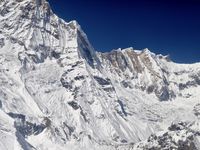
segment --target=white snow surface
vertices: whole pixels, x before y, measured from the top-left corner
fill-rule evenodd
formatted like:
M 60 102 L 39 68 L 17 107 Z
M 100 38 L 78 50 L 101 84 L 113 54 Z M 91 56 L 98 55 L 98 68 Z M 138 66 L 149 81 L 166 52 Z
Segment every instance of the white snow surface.
M 80 26 L 76 21 L 66 22 L 55 15 L 52 11 L 48 3 L 44 0 L 0 0 L 0 150 L 89 150 L 110 150 L 149 149 L 160 143 L 154 140 L 149 144 L 148 138 L 155 134 L 161 137 L 163 132 L 167 132 L 172 123 L 186 122 L 190 125 L 181 129 L 181 133 L 174 135 L 176 131 L 169 131 L 169 133 L 177 144 L 184 136 L 188 139 L 187 131 L 199 132 L 200 98 L 200 63 L 190 64 L 179 64 L 172 62 L 168 56 L 157 55 L 151 52 L 147 49 L 141 50 L 135 50 L 131 48 L 114 50 L 110 52 L 104 53 L 95 51 Z M 200 134 L 194 134 L 194 144 L 198 150 L 199 146 Z M 158 149 L 163 147 L 156 146 Z

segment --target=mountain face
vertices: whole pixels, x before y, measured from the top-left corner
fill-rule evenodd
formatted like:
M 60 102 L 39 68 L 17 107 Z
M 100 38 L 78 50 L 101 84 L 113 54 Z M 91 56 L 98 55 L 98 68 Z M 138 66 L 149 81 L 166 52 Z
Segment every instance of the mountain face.
M 135 50 L 131 48 L 114 50 L 110 52 L 104 53 L 95 51 L 80 26 L 76 21 L 66 22 L 56 16 L 52 11 L 48 3 L 44 0 L 0 0 L 0 149 L 5 150 L 45 150 L 49 149 L 64 150 L 68 149 L 77 150 L 104 150 L 132 150 L 148 149 L 155 150 L 167 149 L 193 150 L 200 149 L 200 128 L 199 124 L 200 106 L 200 64 L 179 64 L 172 62 L 168 56 L 157 55 L 151 52 L 147 49 L 141 50 Z

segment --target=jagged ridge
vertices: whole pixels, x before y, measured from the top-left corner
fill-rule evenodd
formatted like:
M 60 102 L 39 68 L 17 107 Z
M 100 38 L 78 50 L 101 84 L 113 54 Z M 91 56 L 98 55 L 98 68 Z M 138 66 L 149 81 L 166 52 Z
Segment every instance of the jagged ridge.
M 88 40 L 86 35 L 76 21 L 72 21 L 67 23 L 55 15 L 45 0 L 5 0 L 0 2 L 0 96 L 0 118 L 2 121 L 0 128 L 1 136 L 7 137 L 0 141 L 0 148 L 5 149 L 50 149 L 88 149 L 122 149 L 139 148 L 136 143 L 146 139 L 153 133 L 167 129 L 172 122 L 186 120 L 189 122 L 197 120 L 198 109 L 199 87 L 200 64 L 177 64 L 171 61 L 165 56 L 155 54 L 146 49 L 139 51 L 132 48 L 115 50 L 107 53 L 96 52 Z M 4 144 L 2 143 L 15 143 L 13 144 Z

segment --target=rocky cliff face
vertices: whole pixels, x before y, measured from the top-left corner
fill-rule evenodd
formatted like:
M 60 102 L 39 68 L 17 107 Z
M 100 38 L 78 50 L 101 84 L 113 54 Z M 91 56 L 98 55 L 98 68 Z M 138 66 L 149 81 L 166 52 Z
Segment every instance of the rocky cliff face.
M 198 150 L 200 145 L 199 144 L 199 122 L 187 123 L 189 122 L 180 122 L 176 123 L 173 123 L 168 129 L 168 131 L 159 133 L 158 135 L 152 134 L 147 140 L 142 142 L 138 144 L 136 144 L 135 149 L 147 150 L 151 149 L 156 150 L 165 149 L 169 149 L 188 150 Z
M 77 21 L 66 22 L 56 16 L 52 11 L 48 3 L 44 0 L 0 0 L 0 121 L 0 149 L 62 149 L 111 149 L 129 149 L 152 148 L 151 141 L 145 141 L 161 131 L 167 131 L 173 122 L 189 122 L 190 125 L 194 121 L 198 122 L 199 105 L 200 75 L 200 64 L 177 64 L 171 61 L 167 56 L 157 55 L 146 49 L 139 51 L 132 48 L 114 50 L 107 53 L 96 52 L 88 40 Z M 158 143 L 156 149 L 163 149 L 156 138 L 154 143 Z M 199 148 L 197 142 L 189 143 L 196 148 Z M 184 125 L 183 132 L 188 132 L 188 129 Z M 195 138 L 198 142 L 198 134 L 195 134 Z M 144 143 L 137 144 L 144 139 Z M 163 144 L 167 145 L 165 139 Z M 175 148 L 179 147 L 178 143 Z

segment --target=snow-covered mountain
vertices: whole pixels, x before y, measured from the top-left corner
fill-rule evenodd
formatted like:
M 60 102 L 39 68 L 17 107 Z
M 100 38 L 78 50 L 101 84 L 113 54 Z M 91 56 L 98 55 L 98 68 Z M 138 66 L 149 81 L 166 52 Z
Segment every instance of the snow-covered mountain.
M 114 50 L 106 53 L 102 53 L 95 51 L 80 26 L 76 21 L 66 22 L 55 15 L 52 11 L 48 3 L 44 0 L 0 0 L 0 150 L 64 150 L 68 149 L 73 150 L 114 150 L 149 149 L 153 150 L 166 149 L 174 149 L 187 150 L 200 149 L 200 128 L 199 124 L 200 106 L 200 63 L 192 64 L 179 64 L 172 62 L 168 56 L 157 55 L 146 49 L 140 51 L 132 48 Z

